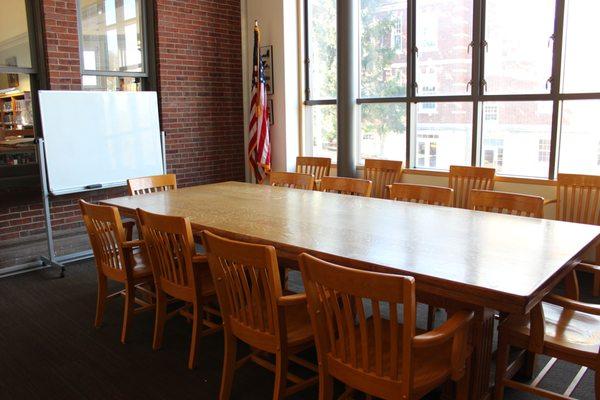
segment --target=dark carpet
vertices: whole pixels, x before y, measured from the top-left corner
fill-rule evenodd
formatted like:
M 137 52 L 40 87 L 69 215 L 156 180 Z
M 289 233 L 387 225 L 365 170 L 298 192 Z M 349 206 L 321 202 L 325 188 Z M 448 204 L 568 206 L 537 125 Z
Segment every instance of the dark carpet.
M 96 274 L 92 261 L 68 265 L 67 278 L 59 279 L 57 270 L 46 270 L 0 280 L 0 399 L 61 399 L 217 399 L 220 382 L 223 342 L 220 333 L 202 339 L 199 368 L 193 371 L 187 369 L 187 355 L 191 328 L 183 318 L 174 318 L 166 324 L 164 348 L 156 352 L 151 349 L 153 313 L 146 313 L 136 316 L 132 325 L 129 343 L 123 346 L 119 341 L 122 315 L 122 301 L 118 299 L 108 303 L 103 327 L 97 330 L 93 328 L 96 292 Z M 272 397 L 273 374 L 253 364 L 248 364 L 236 372 L 231 399 L 268 399 Z M 542 387 L 563 391 L 579 368 L 571 364 L 561 363 L 542 381 Z M 594 399 L 593 376 L 589 370 L 572 396 L 583 399 Z M 291 399 L 317 399 L 316 387 L 297 394 Z M 515 399 L 533 398 L 528 395 L 507 389 L 507 398 Z M 438 398 L 440 393 L 433 393 L 429 398 Z M 314 360 L 314 352 L 306 355 Z M 239 357 L 246 349 L 240 348 Z

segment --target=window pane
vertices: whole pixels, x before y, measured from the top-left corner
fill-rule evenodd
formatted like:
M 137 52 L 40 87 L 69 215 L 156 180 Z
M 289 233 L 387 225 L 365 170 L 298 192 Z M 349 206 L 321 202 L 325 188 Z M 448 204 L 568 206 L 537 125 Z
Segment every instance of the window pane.
M 7 66 L 27 68 L 32 68 L 29 40 L 28 25 L 26 11 L 25 0 L 2 0 L 2 15 L 0 18 L 0 66 Z
M 418 50 L 418 56 L 416 60 L 416 80 L 418 84 L 418 95 L 424 96 L 431 95 L 462 95 L 467 94 L 467 85 L 471 78 L 471 71 L 472 57 L 467 48 L 472 40 L 472 0 L 441 0 L 435 1 L 417 0 L 416 19 L 416 43 Z
M 391 159 L 404 161 L 406 153 L 406 108 L 405 104 L 392 103 L 390 104 L 361 104 L 360 109 L 361 120 L 360 125 L 361 133 L 359 146 L 360 150 L 360 156 L 359 163 L 364 165 L 364 159 L 368 158 Z
M 396 1 L 382 0 L 361 0 L 361 97 L 397 97 L 406 95 L 407 45 L 406 21 L 407 3 L 401 0 Z
M 337 47 L 336 43 L 337 39 L 336 20 L 336 0 L 308 0 L 307 19 L 308 17 L 308 40 L 309 58 L 310 62 L 309 66 L 310 100 L 329 99 L 336 98 L 337 86 L 337 59 L 336 55 Z
M 0 139 L 13 136 L 33 136 L 33 115 L 31 97 L 30 77 L 26 74 L 3 74 L 0 74 L 0 114 L 1 118 L 0 133 Z
M 600 74 L 596 71 L 600 71 L 600 54 L 598 50 L 598 39 L 600 35 L 600 25 L 597 18 L 600 14 L 600 2 L 596 0 L 569 0 L 566 5 L 564 39 L 565 46 L 563 54 L 564 60 L 564 71 L 563 92 L 600 92 Z
M 417 105 L 417 115 L 416 138 L 413 149 L 414 153 L 415 165 L 418 168 L 448 170 L 450 165 L 471 165 L 472 121 L 472 103 L 451 103 L 441 102 L 439 103 L 421 103 Z
M 144 72 L 143 59 L 142 27 L 141 0 L 80 0 L 80 6 L 83 55 L 83 65 L 85 70 L 111 71 Z
M 537 102 L 506 102 L 484 103 L 482 113 L 482 166 L 496 168 L 498 174 L 507 175 L 547 178 L 549 169 L 552 114 L 552 101 L 539 101 Z
M 337 163 L 337 109 L 336 105 L 323 105 L 321 106 L 312 106 L 306 107 L 306 126 L 305 130 L 306 138 L 306 154 L 314 156 L 331 158 L 333 163 Z
M 600 131 L 598 128 L 600 125 L 600 100 L 581 100 L 577 101 L 566 101 L 562 103 L 562 116 L 561 135 L 559 157 L 559 172 L 566 173 L 595 174 L 600 174 Z
M 89 75 L 84 75 L 82 78 L 82 84 L 83 90 L 115 91 L 138 91 L 142 90 L 140 78 L 124 77 L 112 77 Z
M 485 64 L 484 68 L 488 94 L 498 94 L 549 93 L 550 86 L 545 87 L 547 79 L 551 76 L 552 68 L 552 44 L 551 37 L 554 31 L 554 22 L 555 0 L 487 0 L 486 5 L 485 35 L 488 46 L 484 52 Z

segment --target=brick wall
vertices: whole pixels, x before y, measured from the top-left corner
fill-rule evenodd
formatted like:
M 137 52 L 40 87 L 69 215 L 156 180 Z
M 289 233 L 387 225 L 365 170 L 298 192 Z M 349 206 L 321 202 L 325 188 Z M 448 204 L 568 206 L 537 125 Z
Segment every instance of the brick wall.
M 179 186 L 185 186 L 219 181 L 244 179 L 241 31 L 240 20 L 240 2 L 232 0 L 155 0 L 158 82 L 162 127 L 167 133 L 167 164 L 169 171 L 177 174 Z M 51 90 L 79 90 L 81 86 L 76 10 L 76 0 L 42 0 L 44 43 L 49 81 Z M 41 203 L 33 198 L 16 204 L 0 207 L 0 242 L 7 240 L 22 240 L 39 236 L 44 230 Z M 75 228 L 81 225 L 77 201 L 81 197 L 93 201 L 125 194 L 124 189 L 112 189 L 79 195 L 62 196 L 51 202 L 54 231 Z

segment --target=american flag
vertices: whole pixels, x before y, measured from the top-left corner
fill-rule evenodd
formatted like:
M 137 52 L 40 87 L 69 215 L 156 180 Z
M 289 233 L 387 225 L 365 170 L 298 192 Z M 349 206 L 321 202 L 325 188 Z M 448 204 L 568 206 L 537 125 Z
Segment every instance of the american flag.
M 260 43 L 260 31 L 258 26 L 258 22 L 255 22 L 254 33 L 254 44 L 253 67 L 252 90 L 251 111 L 249 128 L 250 138 L 248 149 L 249 160 L 257 183 L 262 183 L 266 176 L 266 172 L 270 170 L 271 154 L 269 131 L 269 111 L 267 107 L 266 82 L 264 67 L 259 53 Z

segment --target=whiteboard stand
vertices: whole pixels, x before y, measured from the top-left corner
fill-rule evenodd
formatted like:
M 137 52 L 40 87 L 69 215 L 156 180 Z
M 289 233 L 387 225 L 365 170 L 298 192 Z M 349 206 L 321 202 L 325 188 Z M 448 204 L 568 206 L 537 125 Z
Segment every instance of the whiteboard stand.
M 60 278 L 64 278 L 66 273 L 65 263 L 87 259 L 93 257 L 93 253 L 91 250 L 83 251 L 61 256 L 56 256 L 52 229 L 49 186 L 48 185 L 48 175 L 46 165 L 44 139 L 38 137 L 37 142 L 38 160 L 40 171 L 41 185 L 42 189 L 43 205 L 46 229 L 48 253 L 48 256 L 40 255 L 40 260 L 41 266 L 38 268 L 47 268 L 51 267 L 60 268 Z M 161 145 L 163 173 L 166 173 L 166 135 L 164 131 L 161 131 Z

